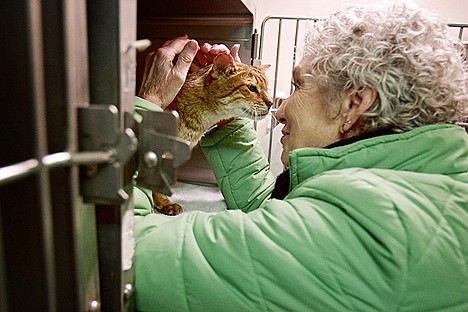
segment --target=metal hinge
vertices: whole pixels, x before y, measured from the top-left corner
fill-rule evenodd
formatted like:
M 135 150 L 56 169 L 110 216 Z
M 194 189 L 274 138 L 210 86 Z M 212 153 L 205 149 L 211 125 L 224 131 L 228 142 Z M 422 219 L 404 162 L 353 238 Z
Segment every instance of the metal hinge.
M 92 105 L 79 111 L 80 137 L 80 150 L 88 152 L 101 151 L 111 156 L 111 161 L 103 165 L 97 163 L 82 166 L 81 192 L 85 201 L 96 203 L 115 203 L 125 200 L 129 197 L 123 189 L 122 182 L 126 185 L 129 181 L 123 180 L 123 168 L 137 150 L 138 170 L 136 181 L 139 185 L 168 195 L 172 194 L 171 186 L 176 181 L 176 169 L 191 158 L 190 143 L 177 137 L 178 118 L 177 113 L 148 111 L 138 111 L 143 119 L 137 127 L 138 141 L 130 128 L 120 132 L 118 111 L 115 106 L 107 105 Z

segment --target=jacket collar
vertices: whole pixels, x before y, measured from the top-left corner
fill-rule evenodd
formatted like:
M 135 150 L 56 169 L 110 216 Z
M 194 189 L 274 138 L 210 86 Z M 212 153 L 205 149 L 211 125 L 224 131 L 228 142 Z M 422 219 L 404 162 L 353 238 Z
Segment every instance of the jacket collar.
M 362 140 L 380 136 L 392 134 L 396 134 L 397 133 L 392 130 L 388 129 L 382 129 L 384 130 L 380 130 L 373 132 L 367 133 L 360 135 L 351 137 L 351 138 L 341 140 L 325 147 L 323 148 L 331 148 L 348 145 Z
M 289 156 L 290 172 L 290 187 L 292 188 L 308 178 L 326 171 L 356 167 L 360 168 L 389 169 L 424 173 L 449 175 L 453 174 L 464 173 L 468 172 L 468 136 L 463 128 L 453 125 L 427 125 L 404 133 L 381 135 L 375 137 L 360 139 L 356 142 L 341 142 L 325 148 L 305 148 L 292 151 Z

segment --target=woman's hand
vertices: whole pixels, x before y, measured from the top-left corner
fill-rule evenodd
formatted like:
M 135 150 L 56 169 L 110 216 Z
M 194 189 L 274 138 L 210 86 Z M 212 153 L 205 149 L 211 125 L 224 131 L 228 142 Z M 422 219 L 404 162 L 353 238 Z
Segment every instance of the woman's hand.
M 240 44 L 236 44 L 231 47 L 231 49 L 227 48 L 224 44 L 216 44 L 212 45 L 208 43 L 204 43 L 200 48 L 196 55 L 191 67 L 189 71 L 195 71 L 213 63 L 213 61 L 217 54 L 224 52 L 226 53 L 230 53 L 236 62 L 241 62 L 238 52 L 240 48 Z
M 142 83 L 138 95 L 143 98 L 160 106 L 163 110 L 172 102 L 184 83 L 188 72 L 199 49 L 198 43 L 194 40 L 189 40 L 187 35 L 185 35 L 166 42 L 157 50 L 148 54 L 145 60 L 145 65 Z
M 200 69 L 212 63 L 217 54 L 224 52 L 230 53 L 236 62 L 241 62 L 238 52 L 241 45 L 235 43 L 230 50 L 223 44 L 214 44 L 204 43 L 201 48 L 196 41 L 188 39 L 188 35 L 186 35 L 167 41 L 158 49 L 154 52 L 148 53 L 145 60 L 145 65 L 143 77 L 140 89 L 138 94 L 140 97 L 158 105 L 164 109 L 173 101 L 183 84 L 189 71 L 192 72 Z

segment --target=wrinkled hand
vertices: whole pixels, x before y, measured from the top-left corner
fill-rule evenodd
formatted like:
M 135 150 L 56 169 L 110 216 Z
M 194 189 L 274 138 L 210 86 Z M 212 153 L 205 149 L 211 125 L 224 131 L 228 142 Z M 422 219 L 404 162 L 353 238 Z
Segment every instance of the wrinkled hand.
M 185 35 L 166 42 L 158 49 L 154 52 L 149 53 L 146 57 L 143 78 L 141 86 L 138 95 L 143 98 L 160 106 L 163 110 L 172 102 L 184 83 L 188 72 L 199 48 L 198 43 L 194 40 L 189 40 L 187 35 Z M 177 56 L 175 64 L 173 62 Z
M 200 48 L 196 55 L 194 60 L 190 69 L 191 72 L 202 68 L 208 65 L 213 63 L 213 61 L 217 54 L 224 52 L 226 53 L 230 53 L 236 62 L 241 62 L 240 58 L 238 54 L 240 48 L 240 44 L 236 44 L 231 47 L 231 49 L 227 48 L 224 44 L 216 44 L 212 45 L 208 43 L 204 43 Z

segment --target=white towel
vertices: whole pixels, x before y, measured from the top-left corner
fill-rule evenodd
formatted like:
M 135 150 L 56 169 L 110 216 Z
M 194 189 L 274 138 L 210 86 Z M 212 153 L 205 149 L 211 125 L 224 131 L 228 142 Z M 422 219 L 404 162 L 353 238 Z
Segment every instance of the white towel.
M 173 195 L 169 196 L 169 198 L 173 203 L 177 203 L 183 207 L 183 213 L 186 213 L 198 210 L 208 212 L 218 212 L 226 210 L 227 206 L 221 193 L 217 186 L 205 186 L 180 182 L 176 182 L 173 187 Z

